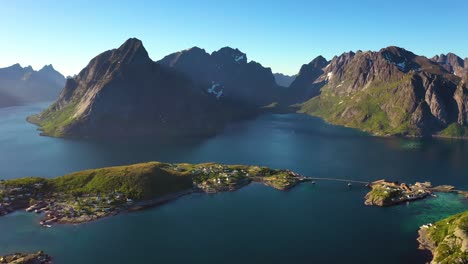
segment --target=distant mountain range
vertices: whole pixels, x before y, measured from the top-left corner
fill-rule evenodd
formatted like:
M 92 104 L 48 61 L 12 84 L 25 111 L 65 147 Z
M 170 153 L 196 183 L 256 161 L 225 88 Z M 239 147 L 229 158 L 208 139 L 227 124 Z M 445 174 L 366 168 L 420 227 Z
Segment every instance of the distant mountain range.
M 296 79 L 296 75 L 291 76 L 280 73 L 273 73 L 274 77 L 277 84 L 278 85 L 284 87 L 289 87 L 294 80 Z
M 30 66 L 22 68 L 18 63 L 9 67 L 4 68 L 0 68 L 0 107 L 11 106 L 36 102 L 49 101 L 55 100 L 59 94 L 65 83 L 65 77 L 55 70 L 52 65 L 47 65 L 38 71 L 33 70 Z
M 376 52 L 350 52 L 334 57 L 330 62 L 321 56 L 302 66 L 298 74 L 293 77 L 273 74 L 271 70 L 256 62 L 247 60 L 247 55 L 237 49 L 226 47 L 210 54 L 201 48 L 195 47 L 171 54 L 156 62 L 151 60 L 141 41 L 137 39 L 129 39 L 119 48 L 107 51 L 97 56 L 76 76 L 68 80 L 59 98 L 49 109 L 28 119 L 38 124 L 46 135 L 72 137 L 96 137 L 150 135 L 204 135 L 216 133 L 228 123 L 266 111 L 284 112 L 295 111 L 321 117 L 332 123 L 361 129 L 377 135 L 396 135 L 427 136 L 431 135 L 464 136 L 464 127 L 468 120 L 467 96 L 468 66 L 467 60 L 450 53 L 429 59 L 398 47 L 388 47 Z

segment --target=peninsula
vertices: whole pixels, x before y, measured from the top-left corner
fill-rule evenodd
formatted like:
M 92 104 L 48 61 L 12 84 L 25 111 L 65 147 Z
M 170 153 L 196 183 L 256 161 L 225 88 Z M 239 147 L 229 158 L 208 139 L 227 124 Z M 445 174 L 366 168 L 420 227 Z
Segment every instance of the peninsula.
M 307 178 L 288 170 L 277 170 L 264 167 L 239 165 L 223 165 L 214 163 L 194 164 L 173 164 L 157 162 L 150 162 L 138 164 L 81 171 L 51 179 L 32 177 L 4 181 L 0 181 L 0 216 L 19 210 L 44 214 L 40 224 L 48 228 L 54 223 L 73 224 L 88 222 L 123 212 L 133 211 L 161 204 L 175 199 L 181 196 L 195 192 L 214 193 L 228 191 L 234 191 L 252 182 L 260 182 L 279 190 L 288 190 L 297 184 L 308 180 Z

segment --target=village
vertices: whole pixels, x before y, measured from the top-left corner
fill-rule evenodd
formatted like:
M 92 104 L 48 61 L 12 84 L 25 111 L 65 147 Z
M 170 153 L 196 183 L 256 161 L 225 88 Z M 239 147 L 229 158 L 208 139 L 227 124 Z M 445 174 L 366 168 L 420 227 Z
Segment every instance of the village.
M 384 180 L 379 180 L 371 183 L 369 186 L 372 189 L 366 196 L 365 204 L 368 205 L 385 206 L 389 206 L 412 201 L 423 199 L 433 194 L 433 190 L 432 186 L 430 182 L 425 182 L 423 183 L 417 182 L 413 185 L 409 185 L 405 183 L 392 182 Z
M 93 221 L 105 217 L 117 214 L 123 211 L 133 211 L 139 208 L 147 207 L 159 204 L 163 201 L 174 199 L 182 194 L 193 192 L 216 193 L 236 190 L 253 182 L 259 182 L 280 190 L 287 190 L 299 183 L 309 179 L 289 170 L 277 170 L 256 166 L 230 165 L 222 165 L 213 163 L 194 165 L 187 164 L 172 164 L 168 166 L 171 171 L 187 175 L 192 178 L 192 189 L 178 192 L 164 196 L 135 201 L 120 192 L 114 191 L 106 193 L 77 193 L 66 191 L 58 191 L 45 180 L 38 178 L 27 178 L 14 181 L 0 181 L 0 217 L 18 210 L 23 210 L 41 215 L 40 224 L 45 227 L 50 227 L 54 224 L 75 224 Z
M 211 166 L 205 166 L 192 171 L 191 171 L 194 181 L 194 188 L 200 191 L 208 193 L 214 193 L 228 191 L 234 191 L 252 182 L 260 182 L 268 186 L 281 190 L 287 190 L 301 182 L 309 181 L 307 178 L 288 170 L 274 170 L 256 166 L 237 166 L 213 165 Z
M 39 223 L 45 227 L 49 227 L 55 223 L 80 223 L 92 221 L 100 218 L 115 214 L 133 204 L 133 200 L 126 197 L 121 193 L 114 192 L 106 195 L 98 194 L 94 195 L 86 194 L 79 196 L 63 193 L 48 193 L 42 183 L 36 183 L 29 185 L 22 185 L 22 187 L 10 187 L 5 185 L 3 180 L 0 184 L 0 196 L 1 200 L 0 207 L 0 217 L 18 210 L 23 209 L 27 212 L 32 212 L 43 215 L 43 219 Z

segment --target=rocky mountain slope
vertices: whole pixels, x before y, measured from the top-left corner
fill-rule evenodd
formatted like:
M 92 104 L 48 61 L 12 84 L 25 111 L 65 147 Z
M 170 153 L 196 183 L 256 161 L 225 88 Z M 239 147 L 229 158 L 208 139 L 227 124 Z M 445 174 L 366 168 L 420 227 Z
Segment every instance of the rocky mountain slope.
M 300 103 L 318 95 L 320 93 L 320 89 L 323 85 L 325 81 L 318 79 L 324 72 L 324 68 L 327 66 L 328 62 L 324 57 L 318 56 L 309 63 L 302 66 L 296 78 L 289 87 L 287 95 L 284 99 L 289 103 Z
M 439 64 L 447 70 L 447 71 L 460 77 L 465 77 L 468 73 L 468 58 L 465 58 L 464 60 L 455 54 L 451 53 L 447 53 L 449 54 L 443 54 L 434 56 L 431 60 Z
M 190 77 L 174 69 L 152 61 L 140 40 L 136 39 L 129 39 L 117 49 L 106 51 L 97 56 L 75 77 L 68 80 L 58 100 L 43 113 L 30 117 L 29 121 L 38 124 L 45 135 L 71 137 L 103 137 L 147 135 L 202 135 L 211 134 L 222 128 L 225 123 L 244 114 L 245 108 L 236 109 L 232 103 L 219 99 L 220 96 L 214 96 L 215 91 L 207 91 L 206 87 L 194 82 Z M 245 61 L 239 59 L 239 63 L 244 63 Z
M 279 94 L 281 90 L 276 83 L 274 77 L 270 68 L 266 68 L 254 61 L 248 62 L 246 54 L 238 50 L 227 47 L 221 49 L 210 54 L 204 50 L 194 46 L 193 48 L 171 54 L 162 59 L 158 63 L 174 69 L 187 75 L 197 84 L 218 98 L 228 100 L 239 102 L 250 105 L 253 107 L 260 107 L 265 106 L 279 99 Z
M 467 101 L 467 84 L 462 78 L 453 74 L 440 64 L 401 48 L 391 46 L 376 52 L 367 51 L 349 52 L 335 57 L 327 64 L 321 64 L 316 68 L 317 74 L 299 74 L 297 80 L 305 79 L 304 84 L 300 85 L 298 89 L 305 89 L 315 85 L 315 92 L 320 88 L 319 95 L 308 100 L 300 106 L 300 112 L 318 116 L 332 123 L 361 129 L 377 135 L 400 135 L 423 136 L 436 134 L 454 123 L 463 126 L 468 122 Z
M 29 103 L 55 100 L 60 93 L 65 83 L 65 78 L 50 65 L 44 66 L 41 70 L 37 71 L 33 70 L 30 66 L 22 68 L 18 63 L 9 67 L 3 68 L 0 69 L 0 107 L 10 106 Z

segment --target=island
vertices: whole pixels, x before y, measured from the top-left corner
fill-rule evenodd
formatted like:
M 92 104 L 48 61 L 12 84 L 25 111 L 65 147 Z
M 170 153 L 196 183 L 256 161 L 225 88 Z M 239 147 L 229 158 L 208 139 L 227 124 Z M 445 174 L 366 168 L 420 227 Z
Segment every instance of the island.
M 457 263 L 461 264 L 468 263 L 468 211 L 464 212 L 439 221 L 433 224 L 427 224 L 420 227 L 418 241 L 420 245 L 420 249 L 432 251 L 431 252 L 433 256 L 432 264 L 441 263 L 453 264 Z
M 418 200 L 431 196 L 436 196 L 434 192 L 441 192 L 456 193 L 468 198 L 468 192 L 459 190 L 456 190 L 454 186 L 447 185 L 435 186 L 434 188 L 430 182 L 426 182 L 422 183 L 418 182 L 412 185 L 410 184 L 394 182 L 383 180 L 378 180 L 367 185 L 372 189 L 365 197 L 365 204 L 368 205 L 385 207 Z
M 40 251 L 36 253 L 17 253 L 4 256 L 0 256 L 0 264 L 52 264 L 52 258 L 48 255 L 41 251 Z
M 146 163 L 81 171 L 51 179 L 32 177 L 0 181 L 0 217 L 18 210 L 24 210 L 44 215 L 39 223 L 45 227 L 50 227 L 54 224 L 76 224 L 89 222 L 123 212 L 130 212 L 162 204 L 193 192 L 212 193 L 234 191 L 252 182 L 259 182 L 279 190 L 288 190 L 296 185 L 309 179 L 289 170 L 279 170 L 256 166 L 234 165 L 225 165 L 214 163 L 192 164 L 173 164 L 157 162 Z

